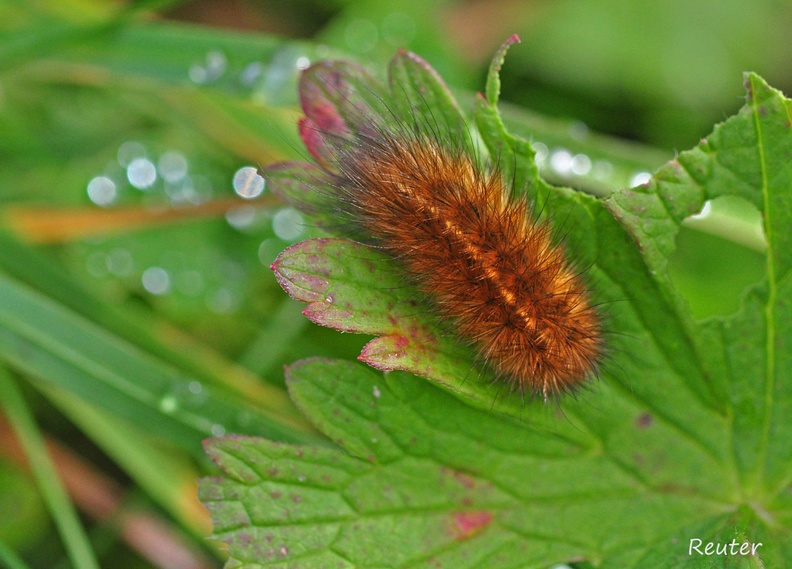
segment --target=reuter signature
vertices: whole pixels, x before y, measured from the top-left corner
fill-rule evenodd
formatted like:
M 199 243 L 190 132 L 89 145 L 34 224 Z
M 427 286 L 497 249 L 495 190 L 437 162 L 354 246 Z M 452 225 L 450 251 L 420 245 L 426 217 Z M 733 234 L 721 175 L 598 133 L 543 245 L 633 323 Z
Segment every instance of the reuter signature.
M 706 542 L 706 546 L 701 539 L 695 538 L 691 538 L 689 546 L 689 555 L 693 555 L 695 551 L 700 555 L 744 555 L 756 556 L 756 550 L 762 546 L 762 542 L 756 543 L 745 542 L 739 543 L 734 539 L 729 543 Z

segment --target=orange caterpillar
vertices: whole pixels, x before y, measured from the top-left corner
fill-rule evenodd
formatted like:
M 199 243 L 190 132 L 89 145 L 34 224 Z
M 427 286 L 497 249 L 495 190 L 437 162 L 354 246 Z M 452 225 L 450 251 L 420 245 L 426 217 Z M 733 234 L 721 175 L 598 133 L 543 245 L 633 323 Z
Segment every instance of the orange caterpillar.
M 573 390 L 594 372 L 602 351 L 600 320 L 580 276 L 566 258 L 563 248 L 553 242 L 551 227 L 532 218 L 532 206 L 522 197 L 515 198 L 499 172 L 481 168 L 461 141 L 468 133 L 440 126 L 435 117 L 400 117 L 388 110 L 383 116 L 359 101 L 330 64 L 321 64 L 308 70 L 301 91 L 306 118 L 300 124 L 302 137 L 322 168 L 324 211 L 332 211 L 342 225 L 351 226 L 354 235 L 390 255 L 430 299 L 438 314 L 450 322 L 461 339 L 476 346 L 481 357 L 520 392 L 545 397 Z M 322 72 L 322 94 L 317 104 L 307 98 Z M 338 113 L 325 102 L 334 98 L 347 108 Z

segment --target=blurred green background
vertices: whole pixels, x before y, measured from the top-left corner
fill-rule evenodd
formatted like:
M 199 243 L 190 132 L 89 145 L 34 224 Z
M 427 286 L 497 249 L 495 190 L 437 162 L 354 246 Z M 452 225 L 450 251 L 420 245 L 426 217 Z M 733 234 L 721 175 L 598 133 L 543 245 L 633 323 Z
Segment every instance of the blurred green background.
M 207 436 L 239 432 L 295 442 L 322 443 L 287 400 L 281 366 L 309 354 L 354 358 L 367 338 L 337 334 L 309 324 L 277 285 L 268 266 L 285 246 L 315 234 L 298 213 L 273 199 L 251 174 L 252 167 L 304 155 L 296 135 L 296 82 L 300 69 L 323 57 L 349 57 L 380 73 L 397 48 L 408 48 L 425 57 L 467 104 L 482 85 L 490 56 L 505 38 L 518 32 L 523 45 L 512 47 L 502 71 L 504 110 L 511 128 L 534 141 L 543 174 L 551 181 L 601 194 L 643 181 L 659 165 L 695 143 L 743 104 L 742 71 L 755 70 L 776 87 L 792 93 L 792 6 L 789 2 L 565 0 L 211 1 L 4 0 L 0 2 L 0 368 L 6 413 L 0 421 L 0 512 L 14 512 L 0 517 L 0 567 L 88 567 L 85 555 L 113 567 L 220 567 L 222 556 L 206 539 L 208 520 L 194 496 L 194 479 L 213 470 L 202 457 L 200 441 Z M 764 262 L 758 213 L 738 202 L 726 202 L 682 230 L 670 270 L 697 318 L 735 312 L 744 286 L 761 278 Z M 78 511 L 79 523 L 60 500 L 43 499 L 34 481 L 58 494 L 46 464 L 27 466 L 18 441 L 35 450 L 38 432 L 44 434 Z

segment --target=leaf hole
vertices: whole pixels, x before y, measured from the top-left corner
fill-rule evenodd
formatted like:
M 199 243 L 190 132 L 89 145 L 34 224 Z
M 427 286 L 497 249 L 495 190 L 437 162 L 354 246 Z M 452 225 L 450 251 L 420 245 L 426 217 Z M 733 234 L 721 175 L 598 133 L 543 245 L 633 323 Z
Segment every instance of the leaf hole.
M 742 296 L 747 287 L 758 282 L 764 277 L 766 268 L 766 240 L 763 232 L 762 217 L 754 205 L 744 199 L 733 196 L 723 196 L 707 202 L 700 213 L 685 219 L 676 240 L 676 249 L 669 259 L 668 268 L 671 279 L 677 289 L 687 301 L 694 317 L 698 319 L 735 313 L 739 308 Z

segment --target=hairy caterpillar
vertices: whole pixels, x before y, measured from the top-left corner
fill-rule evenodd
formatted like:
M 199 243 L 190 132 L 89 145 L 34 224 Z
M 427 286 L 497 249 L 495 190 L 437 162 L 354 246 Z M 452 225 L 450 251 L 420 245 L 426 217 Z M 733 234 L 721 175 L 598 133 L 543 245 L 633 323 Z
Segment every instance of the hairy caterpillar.
M 498 169 L 480 165 L 464 123 L 446 123 L 431 112 L 430 94 L 412 93 L 394 105 L 371 90 L 355 85 L 356 78 L 343 74 L 332 62 L 320 62 L 303 72 L 300 89 L 304 117 L 300 122 L 300 135 L 319 166 L 305 176 L 317 190 L 311 202 L 324 216 L 332 216 L 344 233 L 387 253 L 429 298 L 432 308 L 453 327 L 460 339 L 475 346 L 481 358 L 517 391 L 546 397 L 573 390 L 595 371 L 603 351 L 600 318 L 582 279 L 560 245 L 554 242 L 551 226 L 534 218 L 532 205 L 523 195 L 516 195 Z M 403 54 L 431 69 L 414 54 Z

